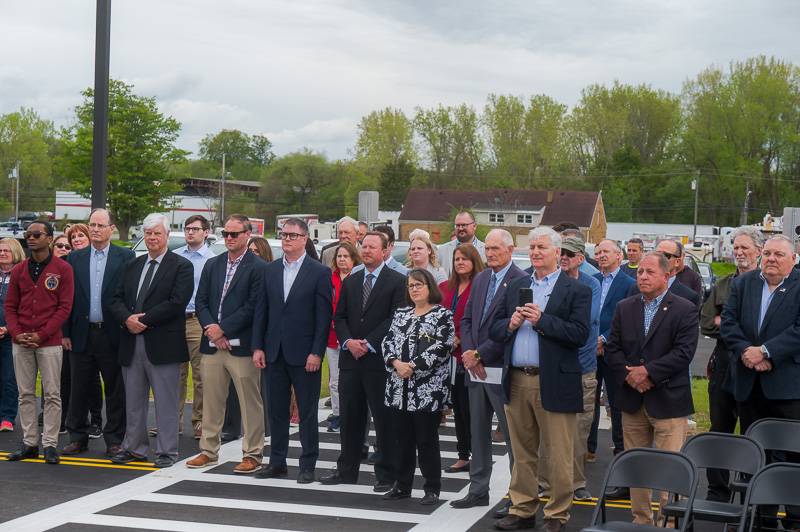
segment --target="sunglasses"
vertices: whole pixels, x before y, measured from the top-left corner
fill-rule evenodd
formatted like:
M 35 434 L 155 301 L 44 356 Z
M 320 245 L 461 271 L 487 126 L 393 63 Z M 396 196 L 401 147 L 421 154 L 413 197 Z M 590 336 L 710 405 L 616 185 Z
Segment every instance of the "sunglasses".
M 241 235 L 247 232 L 245 231 L 226 231 L 222 230 L 221 234 L 223 238 L 237 238 Z
M 71 246 L 69 244 L 61 243 L 57 243 L 53 245 L 55 246 L 54 247 L 61 249 L 64 249 L 71 250 Z
M 663 255 L 669 260 L 676 258 L 679 258 L 681 255 L 674 254 L 666 252 L 662 252 Z
M 38 239 L 42 237 L 42 236 L 46 236 L 46 233 L 37 231 L 30 231 L 24 233 L 24 238 L 27 239 Z
M 574 258 L 576 254 L 577 253 L 564 249 L 562 249 L 561 252 L 561 256 L 565 256 L 569 258 Z

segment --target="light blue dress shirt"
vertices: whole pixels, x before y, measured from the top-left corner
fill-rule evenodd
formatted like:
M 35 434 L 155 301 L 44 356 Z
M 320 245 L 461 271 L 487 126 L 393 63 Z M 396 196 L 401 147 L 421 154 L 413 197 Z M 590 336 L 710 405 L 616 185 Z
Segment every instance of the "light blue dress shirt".
M 525 320 L 518 330 L 512 350 L 512 366 L 518 367 L 539 366 L 539 338 L 538 334 L 529 321 Z M 555 284 L 561 272 L 560 268 L 540 280 L 536 280 L 535 273 L 531 277 L 531 288 L 533 292 L 533 303 L 539 306 L 544 311 Z
M 785 281 L 785 279 L 771 291 L 769 290 L 769 286 L 767 281 L 762 274 L 760 274 L 763 284 L 761 296 L 760 309 L 758 324 L 759 332 L 761 328 L 767 311 L 775 293 L 780 290 Z
M 590 333 L 586 343 L 579 349 L 579 360 L 581 367 L 582 375 L 597 370 L 597 338 L 599 335 L 599 319 L 601 307 L 601 284 L 596 278 L 579 271 L 579 282 L 584 285 L 590 288 L 592 293 L 590 323 Z
M 103 250 L 97 250 L 92 246 L 90 249 L 90 298 L 89 321 L 92 323 L 99 323 L 103 322 L 102 302 L 102 289 L 104 277 L 104 273 L 107 262 L 110 249 L 110 243 Z
M 583 261 L 579 267 L 579 271 L 593 276 L 601 272 L 597 269 L 592 264 L 585 260 Z
M 195 311 L 195 298 L 204 266 L 207 261 L 216 255 L 210 249 L 208 245 L 204 243 L 201 247 L 196 250 L 191 250 L 188 245 L 180 247 L 176 251 L 177 254 L 187 259 L 192 263 L 194 272 L 194 286 L 192 296 L 186 308 L 187 313 Z
M 646 338 L 653 320 L 658 310 L 660 304 L 667 292 L 667 289 L 664 292 L 649 302 L 645 300 L 644 295 L 641 296 L 644 308 L 644 333 Z
M 613 271 L 608 274 L 603 274 L 602 277 L 601 289 L 600 306 L 602 308 L 611 286 L 616 276 L 621 272 L 619 267 Z

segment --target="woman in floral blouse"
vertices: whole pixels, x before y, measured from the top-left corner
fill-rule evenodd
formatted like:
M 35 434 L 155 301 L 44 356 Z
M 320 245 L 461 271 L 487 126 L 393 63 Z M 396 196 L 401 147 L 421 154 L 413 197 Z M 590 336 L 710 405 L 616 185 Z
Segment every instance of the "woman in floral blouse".
M 408 273 L 408 299 L 412 306 L 399 308 L 395 313 L 389 332 L 381 344 L 388 372 L 384 402 L 390 409 L 396 434 L 394 457 L 397 479 L 393 488 L 384 495 L 384 499 L 395 500 L 410 497 L 417 453 L 421 472 L 425 479 L 424 489 L 425 494 L 420 503 L 428 506 L 438 502 L 441 485 L 441 460 L 438 432 L 441 412 L 448 401 L 448 385 L 450 374 L 449 358 L 454 342 L 454 329 L 452 312 L 440 305 L 442 296 L 431 273 L 423 269 L 415 269 Z

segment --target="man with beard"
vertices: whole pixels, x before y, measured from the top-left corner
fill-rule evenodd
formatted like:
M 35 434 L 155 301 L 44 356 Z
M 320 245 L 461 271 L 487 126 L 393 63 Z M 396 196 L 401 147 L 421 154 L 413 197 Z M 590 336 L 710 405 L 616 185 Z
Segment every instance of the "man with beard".
M 469 243 L 476 247 L 484 263 L 486 259 L 484 243 L 475 236 L 477 226 L 474 216 L 469 211 L 462 211 L 457 214 L 454 221 L 454 226 L 456 237 L 457 238 L 439 246 L 437 251 L 439 264 L 445 271 L 448 277 L 452 272 L 452 266 L 453 254 L 456 247 L 463 243 Z

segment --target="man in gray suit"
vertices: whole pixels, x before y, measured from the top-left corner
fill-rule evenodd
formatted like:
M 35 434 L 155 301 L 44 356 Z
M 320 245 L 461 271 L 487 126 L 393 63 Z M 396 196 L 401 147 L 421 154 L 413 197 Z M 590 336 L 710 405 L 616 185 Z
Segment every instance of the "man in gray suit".
M 437 251 L 439 263 L 449 277 L 452 272 L 452 266 L 453 254 L 456 247 L 463 243 L 470 243 L 475 247 L 483 260 L 486 261 L 485 244 L 479 240 L 475 235 L 477 226 L 474 216 L 468 211 L 462 211 L 457 214 L 454 221 L 454 226 L 456 237 L 457 238 L 439 246 Z
M 489 502 L 489 483 L 492 470 L 492 413 L 496 414 L 506 439 L 510 465 L 513 466 L 513 457 L 504 407 L 504 396 L 502 385 L 477 382 L 471 375 L 479 379 L 486 379 L 486 368 L 502 368 L 504 357 L 504 345 L 489 339 L 489 328 L 498 305 L 503 301 L 508 283 L 526 274 L 512 262 L 513 236 L 505 229 L 494 229 L 487 234 L 485 248 L 488 268 L 475 277 L 461 326 L 462 360 L 467 371 L 465 376 L 469 398 L 472 459 L 470 466 L 470 487 L 467 497 L 449 503 L 455 508 L 470 508 L 476 506 L 487 506 Z M 508 512 L 506 507 L 498 511 L 502 518 Z

